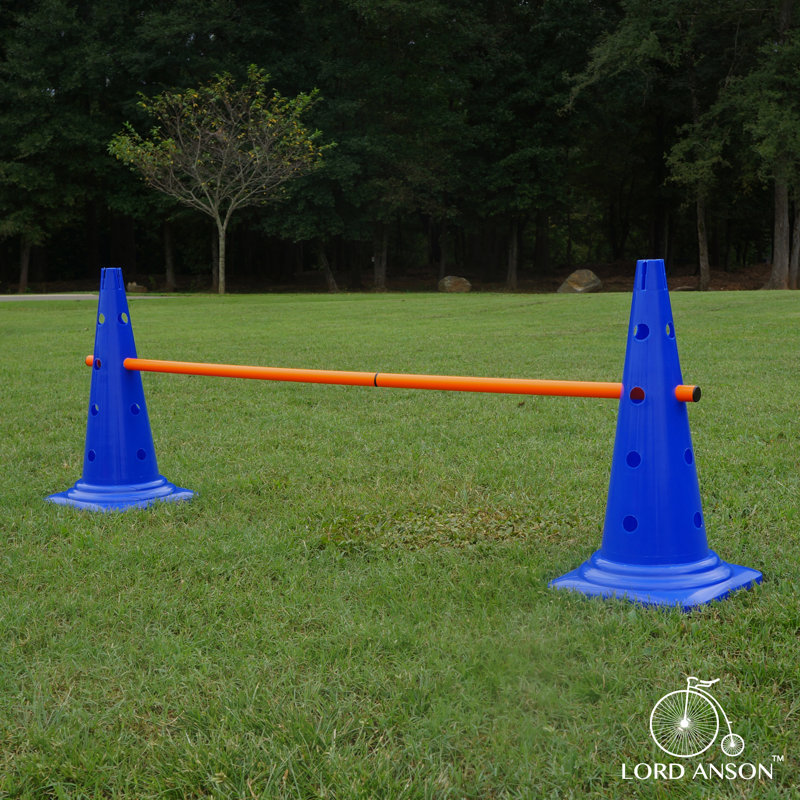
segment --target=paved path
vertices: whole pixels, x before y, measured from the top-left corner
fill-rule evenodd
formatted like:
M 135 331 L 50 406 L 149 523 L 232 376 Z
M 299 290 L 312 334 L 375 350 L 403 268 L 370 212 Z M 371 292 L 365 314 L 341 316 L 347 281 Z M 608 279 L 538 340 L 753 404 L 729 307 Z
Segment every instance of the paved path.
M 75 293 L 29 294 L 0 294 L 0 302 L 29 301 L 56 300 L 92 300 L 97 301 L 98 297 L 98 293 Z M 178 295 L 148 294 L 150 293 L 128 293 L 127 300 L 148 298 L 152 299 L 169 297 L 173 297 Z
M 89 293 L 61 293 L 59 294 L 12 294 L 0 295 L 0 302 L 24 301 L 35 300 L 33 301 L 46 300 L 97 300 L 98 295 Z

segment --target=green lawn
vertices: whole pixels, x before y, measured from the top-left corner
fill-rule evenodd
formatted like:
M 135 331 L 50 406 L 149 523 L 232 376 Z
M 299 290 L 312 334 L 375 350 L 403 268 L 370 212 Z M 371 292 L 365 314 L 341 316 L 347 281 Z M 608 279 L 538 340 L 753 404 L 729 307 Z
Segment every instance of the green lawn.
M 800 422 L 800 293 L 672 294 L 684 379 L 703 386 L 703 400 L 689 410 L 710 546 L 726 559 L 764 571 L 764 585 L 687 615 L 549 590 L 547 581 L 577 566 L 600 545 L 616 418 L 615 401 L 424 392 L 154 375 L 143 376 L 160 471 L 170 480 L 199 493 L 193 502 L 124 513 L 92 514 L 43 502 L 81 477 L 90 373 L 81 361 L 93 345 L 95 304 L 81 301 L 0 304 L 1 435 L 0 440 L 0 798 L 508 798 L 796 798 L 800 733 Z M 131 315 L 140 356 L 319 368 L 605 380 L 621 378 L 631 295 L 384 295 L 131 298 Z M 687 674 L 720 679 L 715 692 L 748 749 L 737 761 L 773 765 L 773 780 L 622 780 L 620 765 L 671 761 L 649 739 L 648 716 L 657 698 L 684 685 Z M 728 762 L 717 746 L 688 765 Z

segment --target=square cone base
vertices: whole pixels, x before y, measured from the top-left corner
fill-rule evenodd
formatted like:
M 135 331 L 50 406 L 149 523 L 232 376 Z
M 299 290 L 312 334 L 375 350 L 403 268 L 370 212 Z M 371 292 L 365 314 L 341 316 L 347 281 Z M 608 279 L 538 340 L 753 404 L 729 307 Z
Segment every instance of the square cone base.
M 133 508 L 144 508 L 159 502 L 177 502 L 189 500 L 196 495 L 193 491 L 175 486 L 160 475 L 157 480 L 139 484 L 115 485 L 103 486 L 79 481 L 72 487 L 66 491 L 48 496 L 46 501 L 61 505 L 67 505 L 81 509 L 93 511 L 118 511 Z
M 685 611 L 713 601 L 722 599 L 734 591 L 751 587 L 762 581 L 762 574 L 756 570 L 722 561 L 716 553 L 710 550 L 705 558 L 695 562 L 679 564 L 646 566 L 613 562 L 603 558 L 598 551 L 578 568 L 550 582 L 552 588 L 577 591 L 589 596 L 613 597 L 652 606 L 678 607 Z

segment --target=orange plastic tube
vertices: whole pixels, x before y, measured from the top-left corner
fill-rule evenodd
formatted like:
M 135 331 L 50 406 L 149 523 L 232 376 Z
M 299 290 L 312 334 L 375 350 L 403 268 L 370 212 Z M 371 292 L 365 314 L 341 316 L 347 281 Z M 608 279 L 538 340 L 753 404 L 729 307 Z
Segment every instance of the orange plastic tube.
M 375 386 L 390 388 L 407 388 L 452 391 L 481 392 L 538 395 L 619 399 L 622 387 L 620 383 L 579 381 L 449 376 L 406 374 L 377 373 Z
M 617 382 L 601 382 L 428 375 L 284 368 L 127 358 L 122 363 L 127 370 L 179 374 L 342 385 L 371 386 L 375 387 L 518 394 L 533 395 L 619 399 L 622 391 L 622 384 Z M 680 385 L 675 388 L 676 399 L 683 402 L 695 402 L 700 399 L 700 390 L 698 386 Z M 91 355 L 86 357 L 86 364 L 92 366 L 95 359 Z
M 156 360 L 136 358 L 128 358 L 123 361 L 123 366 L 129 370 L 194 375 L 312 383 L 319 383 L 345 385 L 374 386 L 375 373 L 268 367 Z

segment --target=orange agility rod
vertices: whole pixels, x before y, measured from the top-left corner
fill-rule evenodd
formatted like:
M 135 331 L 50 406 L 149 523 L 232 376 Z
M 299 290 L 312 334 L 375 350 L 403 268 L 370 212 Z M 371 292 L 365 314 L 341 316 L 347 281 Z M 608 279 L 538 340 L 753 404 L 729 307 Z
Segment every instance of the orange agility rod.
M 616 382 L 603 382 L 427 375 L 266 367 L 132 358 L 125 358 L 122 364 L 126 370 L 193 375 L 328 384 L 454 391 L 462 391 L 593 398 L 620 399 L 623 384 Z M 676 399 L 683 402 L 697 402 L 701 395 L 700 386 L 678 385 L 675 389 Z M 643 389 L 634 387 L 638 399 L 643 399 Z M 94 357 L 90 355 L 85 358 L 88 366 L 94 365 Z

